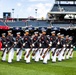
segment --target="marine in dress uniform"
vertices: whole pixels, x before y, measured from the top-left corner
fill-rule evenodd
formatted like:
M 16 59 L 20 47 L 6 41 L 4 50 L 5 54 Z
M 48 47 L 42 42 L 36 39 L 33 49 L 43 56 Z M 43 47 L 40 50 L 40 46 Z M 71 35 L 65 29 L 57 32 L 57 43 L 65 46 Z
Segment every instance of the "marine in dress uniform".
M 50 47 L 48 51 L 48 60 L 50 60 L 50 59 L 51 55 L 50 57 L 51 51 L 52 42 L 50 38 L 52 36 L 48 35 L 47 36 L 47 37 L 49 41 L 49 47 Z
M 42 31 L 42 35 L 40 39 L 41 49 L 42 47 L 43 52 L 41 58 L 42 60 L 43 57 L 43 62 L 45 64 L 47 64 L 48 58 L 48 51 L 46 54 L 45 53 L 46 51 L 49 46 L 49 42 L 47 37 L 46 34 L 46 30 L 44 28 Z M 45 55 L 44 59 L 43 56 L 45 54 Z
M 23 39 L 23 43 L 24 41 L 23 45 L 25 49 L 26 54 L 25 54 L 24 58 L 26 61 L 26 63 L 30 63 L 30 54 L 29 54 L 32 47 L 32 43 L 31 38 L 29 35 L 29 30 L 25 30 L 25 35 Z
M 6 38 L 7 38 L 7 43 L 8 49 L 13 45 L 14 41 L 12 34 L 11 35 L 12 31 L 10 30 L 9 29 L 8 34 Z M 14 50 L 15 49 L 11 48 L 8 55 L 8 63 L 12 63 L 12 60 L 14 56 Z
M 33 51 L 35 52 L 35 57 L 34 58 L 36 62 L 38 62 L 40 57 L 39 51 L 38 47 L 39 49 L 39 43 L 38 32 L 33 33 L 35 34 L 32 40 Z
M 69 41 L 70 43 L 69 39 L 69 35 L 67 35 L 66 38 L 65 42 L 66 46 L 65 58 L 66 59 L 68 59 L 68 55 L 67 54 L 69 50 Z
M 69 49 L 67 55 L 67 59 L 74 57 L 73 56 L 73 46 L 72 37 L 70 35 L 69 40 L 70 43 L 69 44 Z M 72 51 L 72 55 L 71 53 Z
M 62 56 L 61 58 L 62 53 L 61 48 L 62 50 L 61 41 L 61 34 L 59 32 L 57 35 L 57 41 L 56 41 L 58 46 L 57 49 L 57 53 L 58 61 L 62 61 Z
M 2 57 L 2 61 L 6 61 L 6 58 L 7 46 L 6 33 L 2 33 L 1 41 L 2 43 L 2 50 L 5 50 Z
M 18 32 L 17 35 L 16 39 L 15 44 L 18 44 L 16 46 L 18 55 L 17 53 L 17 61 L 20 61 L 22 58 L 22 49 L 20 49 L 23 45 L 22 37 L 19 35 L 22 33 Z M 20 50 L 20 51 L 19 52 L 19 50 Z
M 63 56 L 64 54 L 65 48 L 66 50 L 65 45 L 65 38 L 63 33 L 61 36 L 61 49 L 62 47 L 61 54 L 60 58 L 61 57 L 60 59 L 61 61 L 64 60 L 65 57 Z
M 52 34 L 50 38 L 50 39 L 52 42 L 52 48 L 51 46 L 52 50 L 51 48 L 52 53 L 51 60 L 52 58 L 52 62 L 56 62 L 56 51 L 55 53 L 56 45 L 56 38 L 55 31 L 52 31 L 51 34 Z
M 65 44 L 64 35 L 63 34 L 59 36 L 61 37 L 57 39 L 60 40 L 59 49 L 58 57 L 58 61 L 60 61 L 61 62 L 63 58 L 63 53 L 65 49 Z

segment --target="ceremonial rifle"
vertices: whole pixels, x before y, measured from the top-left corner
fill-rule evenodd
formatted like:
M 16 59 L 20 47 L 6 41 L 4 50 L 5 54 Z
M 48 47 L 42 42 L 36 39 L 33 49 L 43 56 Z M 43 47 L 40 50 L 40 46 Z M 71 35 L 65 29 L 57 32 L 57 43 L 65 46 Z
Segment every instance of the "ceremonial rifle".
M 46 54 L 49 50 L 51 46 L 49 46 L 46 51 L 45 51 L 43 56 L 41 57 L 44 58 L 45 58 Z
M 17 45 L 22 39 L 18 40 L 18 41 L 15 45 L 14 42 L 7 52 L 7 55 L 9 53 L 11 49 Z

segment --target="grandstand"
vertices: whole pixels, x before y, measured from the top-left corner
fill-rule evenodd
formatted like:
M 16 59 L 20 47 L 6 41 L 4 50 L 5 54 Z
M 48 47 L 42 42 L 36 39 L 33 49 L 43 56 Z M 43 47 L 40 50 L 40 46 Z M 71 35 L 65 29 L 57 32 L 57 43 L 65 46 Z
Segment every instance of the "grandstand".
M 36 28 L 43 27 L 50 27 L 50 22 L 49 22 L 46 20 L 26 20 L 26 22 L 20 21 L 10 22 L 6 22 L 6 25 L 10 27 L 11 28 L 16 28 L 20 27 L 21 28 L 25 28 L 26 30 L 26 27 L 32 27 Z
M 48 11 L 48 17 L 51 22 L 52 28 L 53 26 L 56 30 L 56 27 L 59 27 L 60 28 L 60 32 L 65 34 L 66 36 L 68 34 L 74 37 L 74 42 L 76 40 L 75 37 L 76 37 L 75 32 L 76 34 L 76 0 L 55 0 L 55 4 L 54 4 L 52 9 L 51 9 L 49 13 Z M 70 2 L 70 3 L 69 4 L 69 2 Z
M 50 11 L 56 12 L 76 12 L 76 4 L 55 4 L 52 10 Z M 70 10 L 70 8 L 71 8 L 71 9 Z M 61 14 L 62 14 L 63 13 L 61 13 Z
M 48 16 L 50 20 L 53 20 L 51 22 L 52 26 L 57 27 L 64 28 L 65 30 L 66 27 L 71 28 L 75 28 L 76 24 L 75 19 L 76 21 L 76 6 L 75 2 L 76 0 L 55 0 L 55 3 L 52 9 L 48 14 L 50 14 Z M 73 3 L 68 4 L 70 3 L 67 3 L 67 1 L 71 1 Z M 66 3 L 63 2 L 66 1 Z
M 6 22 L 7 26 L 10 26 L 11 28 L 14 27 L 25 27 L 26 26 L 25 22 L 24 22 L 18 21 L 20 22 Z

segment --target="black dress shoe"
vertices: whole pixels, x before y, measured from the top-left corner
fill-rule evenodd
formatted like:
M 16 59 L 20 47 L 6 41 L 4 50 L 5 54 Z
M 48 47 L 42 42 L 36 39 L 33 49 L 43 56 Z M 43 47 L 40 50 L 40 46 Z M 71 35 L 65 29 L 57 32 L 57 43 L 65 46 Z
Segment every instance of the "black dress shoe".
M 8 62 L 8 64 L 12 64 L 12 62 Z
M 46 64 L 48 63 L 44 63 L 42 64 Z
M 27 63 L 25 64 L 32 64 L 29 62 Z

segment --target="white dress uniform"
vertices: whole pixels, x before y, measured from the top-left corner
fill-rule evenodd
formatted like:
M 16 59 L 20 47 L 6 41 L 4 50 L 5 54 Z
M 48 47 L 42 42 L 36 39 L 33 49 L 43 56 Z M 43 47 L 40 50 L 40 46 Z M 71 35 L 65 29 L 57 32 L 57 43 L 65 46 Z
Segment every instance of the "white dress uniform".
M 57 54 L 56 45 L 56 40 L 55 31 L 53 31 L 51 32 L 52 36 L 50 38 L 51 42 L 52 40 L 52 45 L 51 49 L 52 55 L 51 56 L 52 62 L 56 62 L 56 52 Z M 53 34 L 54 34 L 54 35 L 53 36 Z
M 71 48 L 70 51 L 69 56 L 70 54 L 69 58 L 73 58 L 73 48 Z
M 26 53 L 24 57 L 24 60 L 26 60 L 26 63 L 30 63 L 31 59 L 30 60 L 30 55 L 32 50 L 30 49 L 32 49 L 31 45 L 32 47 L 32 42 L 30 36 L 29 35 L 25 35 L 23 39 L 24 48 Z M 24 31 L 27 32 L 29 32 L 29 30 Z
M 35 61 L 38 62 L 39 62 L 40 55 L 39 51 L 40 50 L 36 48 L 37 52 L 35 54 Z
M 54 50 L 57 48 L 52 48 L 52 62 L 56 62 L 56 53 L 58 53 Z M 54 52 L 55 52 L 55 53 L 54 54 Z
M 34 61 L 35 57 L 35 50 L 37 49 L 33 48 L 32 51 L 32 58 Z
M 48 58 L 48 51 L 45 55 L 45 57 L 43 59 L 43 63 L 46 64 L 47 64 Z M 43 52 L 43 54 L 42 57 L 47 49 L 46 47 Z
M 11 52 L 15 52 L 14 51 L 13 47 L 9 52 L 8 57 L 8 63 L 12 63 L 12 55 L 13 53 Z M 8 47 L 8 49 L 9 49 L 9 48 Z
M 69 58 L 73 58 L 73 49 L 74 47 L 72 43 L 74 43 L 71 41 L 73 41 L 72 37 L 69 37 L 70 42 L 71 40 L 70 46 L 69 57 Z
M 43 60 L 42 56 L 44 48 L 40 48 L 39 50 L 40 56 L 40 60 L 42 61 Z M 41 44 L 40 43 L 40 45 L 41 45 Z
M 35 54 L 34 58 L 35 62 L 38 62 L 40 57 L 39 48 L 39 39 L 41 38 L 38 38 L 38 32 L 33 33 L 35 34 L 35 35 L 32 40 L 32 45 L 35 52 Z
M 3 54 L 2 61 L 6 61 L 6 57 L 7 53 L 6 55 L 7 49 L 5 49 L 4 56 Z M 4 50 L 4 48 L 1 49 Z
M 26 48 L 26 53 L 25 57 L 26 59 L 26 63 L 30 63 L 30 55 L 29 53 L 30 49 L 31 48 Z M 29 55 L 28 55 L 28 54 L 29 54 Z
M 62 61 L 63 59 L 63 55 L 65 48 L 65 39 L 63 33 L 61 36 L 61 40 L 60 45 L 61 43 L 60 47 L 62 48 L 59 49 L 58 60 L 58 61 Z
M 17 60 L 18 61 L 19 61 L 23 58 L 21 57 L 22 55 L 22 50 L 19 49 L 21 48 L 17 48 L 17 53 L 19 52 L 19 54 L 17 54 Z M 21 51 L 19 51 L 19 50 L 20 50 Z
M 43 63 L 46 64 L 47 64 L 48 58 L 48 53 L 47 49 L 49 45 L 49 42 L 47 36 L 44 34 L 43 33 L 40 39 L 41 49 L 42 54 L 40 58 L 41 59 L 43 59 Z M 42 30 L 42 32 L 45 32 L 47 30 Z M 44 55 L 44 59 L 43 57 Z
M 10 47 L 12 47 L 14 43 L 14 41 L 13 37 L 11 33 L 13 31 L 9 30 L 8 33 L 7 38 L 6 36 L 7 40 L 8 52 L 9 52 L 8 55 L 8 63 L 12 63 L 13 56 L 14 52 L 14 49 Z M 9 34 L 10 32 L 10 36 Z
M 2 61 L 6 61 L 6 57 L 7 47 L 7 41 L 5 35 L 7 34 L 3 33 L 2 34 L 1 40 L 2 44 L 2 51 L 4 51 L 2 54 Z
M 22 59 L 22 50 L 23 44 L 22 37 L 19 35 L 22 33 L 18 32 L 17 35 L 15 43 L 17 51 L 16 56 L 17 54 L 17 56 L 16 60 L 19 61 Z

